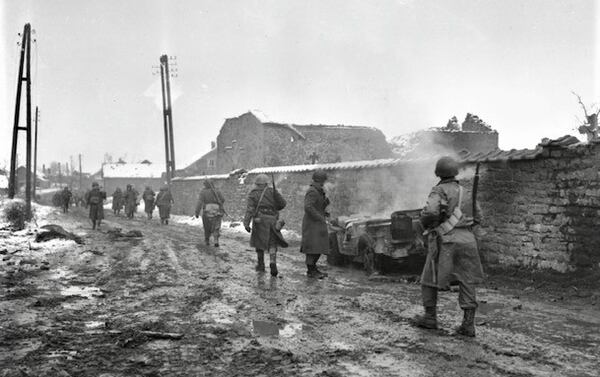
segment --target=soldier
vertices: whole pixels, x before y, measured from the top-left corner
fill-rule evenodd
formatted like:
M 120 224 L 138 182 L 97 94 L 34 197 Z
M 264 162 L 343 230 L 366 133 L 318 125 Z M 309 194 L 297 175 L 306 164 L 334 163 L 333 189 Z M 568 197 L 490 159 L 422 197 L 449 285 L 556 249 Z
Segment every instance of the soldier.
M 327 179 L 327 175 L 324 171 L 318 170 L 313 173 L 312 182 L 305 195 L 304 204 L 305 211 L 302 224 L 302 239 L 300 251 L 306 255 L 307 277 L 322 279 L 328 275 L 318 270 L 317 265 L 318 260 L 322 254 L 329 255 L 329 240 L 327 224 L 327 218 L 330 216 L 326 209 L 330 202 L 325 193 L 323 186 Z
M 73 195 L 69 188 L 65 186 L 61 194 L 61 201 L 63 212 L 64 213 L 68 213 L 68 210 L 70 206 L 71 200 L 71 199 Z
M 272 276 L 277 276 L 278 272 L 276 263 L 277 249 L 278 246 L 287 247 L 288 245 L 281 234 L 280 230 L 279 211 L 283 209 L 286 205 L 286 201 L 276 189 L 268 187 L 269 178 L 264 174 L 260 174 L 256 177 L 255 186 L 248 195 L 246 212 L 243 223 L 247 232 L 251 233 L 250 246 L 256 248 L 257 260 L 256 271 L 264 272 L 265 268 L 264 259 L 264 252 L 268 251 L 270 259 L 270 272 Z
M 103 202 L 106 198 L 106 193 L 103 191 L 101 191 L 98 183 L 94 182 L 92 185 L 92 189 L 86 193 L 85 200 L 86 204 L 86 208 L 89 207 L 89 216 L 92 222 L 93 229 L 96 229 L 96 226 L 100 226 L 101 221 L 104 217 L 103 206 Z
M 151 188 L 150 186 L 147 186 L 144 191 L 142 195 L 142 199 L 144 200 L 145 208 L 145 212 L 147 213 L 148 219 L 152 219 L 152 214 L 154 209 L 155 203 L 155 193 Z
M 170 212 L 172 203 L 174 203 L 168 184 L 161 187 L 161 188 L 156 198 L 156 205 L 159 209 L 159 215 L 161 220 L 161 224 L 168 224 L 168 220 L 170 216 Z
M 214 186 L 210 180 L 203 181 L 204 187 L 200 193 L 194 216 L 197 218 L 202 214 L 202 219 L 205 238 L 205 243 L 208 247 L 210 243 L 210 236 L 212 235 L 214 239 L 214 246 L 219 248 L 219 240 L 221 224 L 224 211 L 223 205 L 224 201 L 224 197 L 220 191 L 216 190 Z
M 481 218 L 479 206 L 473 206 L 472 199 L 455 178 L 458 173 L 458 163 L 450 157 L 442 157 L 436 162 L 435 174 L 441 181 L 431 189 L 425 208 L 421 212 L 421 222 L 426 230 L 428 249 L 428 253 L 421 278 L 422 297 L 425 314 L 414 318 L 415 324 L 420 327 L 437 330 L 437 321 L 436 310 L 438 289 L 449 289 L 449 284 L 458 284 L 459 288 L 458 302 L 464 313 L 462 324 L 455 330 L 459 334 L 474 338 L 475 334 L 474 318 L 477 305 L 475 289 L 473 285 L 482 282 L 484 277 L 476 241 L 471 228 L 479 224 Z
M 133 188 L 131 184 L 128 184 L 125 191 L 123 196 L 125 208 L 126 216 L 131 219 L 134 218 L 134 214 L 136 210 L 138 204 L 138 192 Z
M 119 215 L 123 207 L 123 195 L 122 191 L 118 186 L 115 191 L 112 195 L 112 208 L 115 215 Z

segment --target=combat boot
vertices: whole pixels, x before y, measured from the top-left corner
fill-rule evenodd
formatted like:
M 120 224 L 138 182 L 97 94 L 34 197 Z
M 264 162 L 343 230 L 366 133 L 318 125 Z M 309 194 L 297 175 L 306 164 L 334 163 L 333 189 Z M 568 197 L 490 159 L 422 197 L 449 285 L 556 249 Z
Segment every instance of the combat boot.
M 469 337 L 475 337 L 476 333 L 475 332 L 475 313 L 476 309 L 464 309 L 464 313 L 463 320 L 460 326 L 455 329 L 457 334 Z
M 277 267 L 275 263 L 270 263 L 270 272 L 271 276 L 276 277 L 278 275 L 278 271 Z
M 307 265 L 307 277 L 311 278 L 322 279 L 328 275 L 321 272 L 317 269 L 316 265 Z
M 264 251 L 260 250 L 262 251 L 257 251 L 257 263 L 255 267 L 255 270 L 258 272 L 263 272 L 265 271 L 264 256 Z
M 431 307 L 425 307 L 425 315 L 418 315 L 413 318 L 413 322 L 415 326 L 428 329 L 438 329 L 436 307 L 435 306 Z
M 219 237 L 216 237 L 215 235 L 214 240 L 215 243 L 214 244 L 215 247 L 219 247 Z
M 206 246 L 210 246 L 210 240 L 209 238 L 205 238 L 205 244 Z

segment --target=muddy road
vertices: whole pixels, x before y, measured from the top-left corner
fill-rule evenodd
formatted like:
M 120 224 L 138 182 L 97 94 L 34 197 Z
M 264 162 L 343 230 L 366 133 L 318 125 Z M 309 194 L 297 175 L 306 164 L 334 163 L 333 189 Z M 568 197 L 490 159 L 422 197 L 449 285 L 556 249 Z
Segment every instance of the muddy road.
M 477 290 L 481 303 L 476 319 L 478 337 L 471 339 L 451 335 L 462 316 L 454 292 L 441 293 L 439 310 L 442 330 L 430 331 L 410 327 L 409 319 L 420 311 L 419 286 L 403 275 L 371 280 L 359 269 L 323 266 L 330 276 L 322 280 L 307 280 L 302 257 L 294 244 L 279 255 L 280 278 L 253 271 L 254 253 L 247 245 L 248 235 L 226 227 L 220 248 L 204 246 L 200 227 L 174 222 L 167 226 L 140 217 L 130 220 L 109 215 L 99 231 L 92 231 L 83 209 L 75 209 L 66 216 L 53 209 L 37 222 L 57 224 L 84 237 L 83 246 L 70 241 L 33 242 L 33 233 L 0 231 L 0 376 L 410 376 L 600 376 L 600 313 L 595 295 L 565 300 L 536 294 L 535 288 L 516 285 L 507 288 L 488 285 Z M 141 230 L 143 237 L 119 237 L 107 229 Z

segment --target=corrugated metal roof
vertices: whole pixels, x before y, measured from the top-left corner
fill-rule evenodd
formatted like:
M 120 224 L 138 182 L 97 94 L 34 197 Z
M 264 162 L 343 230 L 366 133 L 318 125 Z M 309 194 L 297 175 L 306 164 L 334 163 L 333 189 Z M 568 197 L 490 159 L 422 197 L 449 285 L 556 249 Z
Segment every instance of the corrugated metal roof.
M 569 146 L 581 142 L 575 137 L 570 135 L 566 135 L 559 138 L 551 140 L 549 139 L 543 139 L 541 143 L 539 145 L 543 147 L 567 147 Z
M 496 161 L 519 160 L 528 160 L 537 158 L 542 155 L 542 148 L 535 149 L 522 149 L 518 150 L 514 149 L 508 151 L 500 150 L 496 150 L 488 152 L 483 152 L 468 154 L 462 157 L 461 160 L 464 162 L 489 162 Z
M 220 174 L 216 175 L 203 175 L 199 176 L 181 177 L 177 177 L 172 179 L 172 181 L 181 181 L 200 180 L 208 180 L 206 179 L 215 180 L 219 180 L 228 179 L 230 176 L 230 174 Z
M 268 167 L 255 168 L 247 172 L 247 174 L 268 174 L 281 173 L 304 172 L 319 170 L 347 170 L 371 168 L 377 168 L 394 166 L 422 161 L 432 160 L 433 157 L 422 159 L 381 159 L 373 160 L 353 161 L 333 163 L 297 165 Z

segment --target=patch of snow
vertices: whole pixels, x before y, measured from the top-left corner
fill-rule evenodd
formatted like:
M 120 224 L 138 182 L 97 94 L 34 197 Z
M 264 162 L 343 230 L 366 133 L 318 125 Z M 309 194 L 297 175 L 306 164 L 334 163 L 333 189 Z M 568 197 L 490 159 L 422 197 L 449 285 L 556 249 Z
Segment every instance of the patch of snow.
M 139 164 L 128 163 L 124 164 L 107 164 L 103 165 L 103 176 L 106 178 L 160 178 L 165 171 L 164 165 L 160 164 Z

